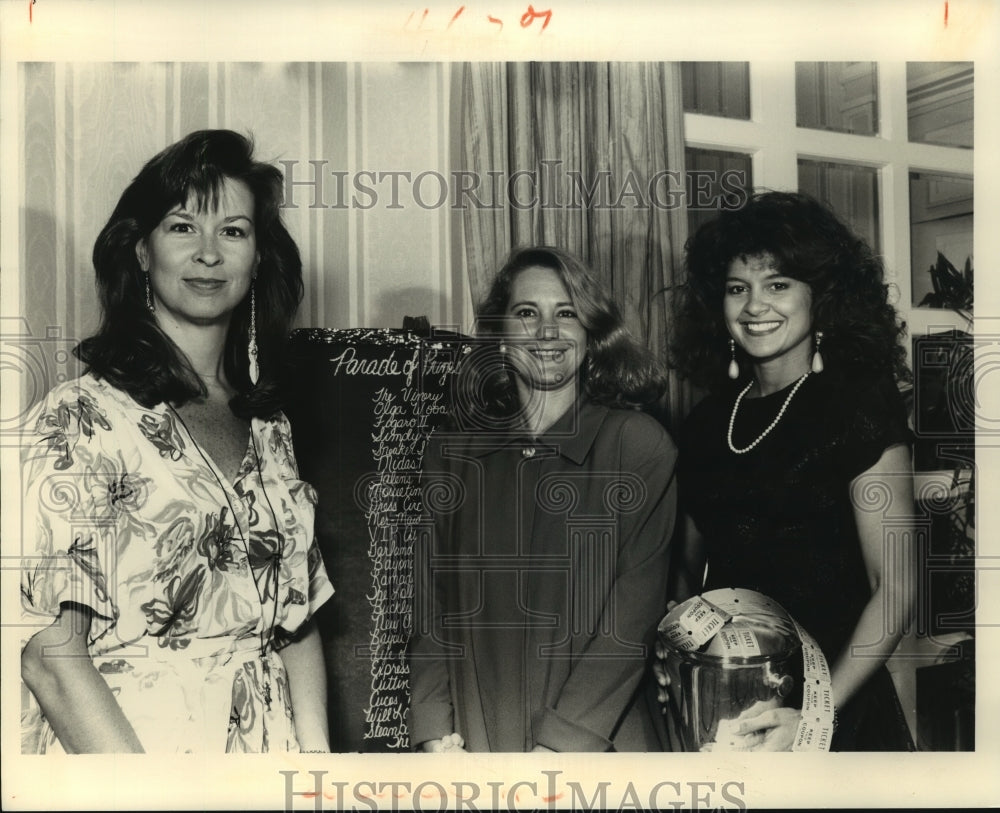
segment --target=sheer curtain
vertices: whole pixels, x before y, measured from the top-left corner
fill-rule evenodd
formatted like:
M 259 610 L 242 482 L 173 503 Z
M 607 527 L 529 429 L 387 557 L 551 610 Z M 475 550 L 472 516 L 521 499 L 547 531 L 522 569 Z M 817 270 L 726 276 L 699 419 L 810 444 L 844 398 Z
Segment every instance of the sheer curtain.
M 685 209 L 672 203 L 670 190 L 681 189 L 684 169 L 683 115 L 679 63 L 470 63 L 463 66 L 461 94 L 461 163 L 464 170 L 504 186 L 488 205 L 464 207 L 463 228 L 473 302 L 482 300 L 491 276 L 514 245 L 545 244 L 558 246 L 580 255 L 600 274 L 621 306 L 627 325 L 634 335 L 662 360 L 666 352 L 669 288 L 679 280 L 686 229 Z M 690 391 L 672 375 L 664 406 L 673 424 L 688 411 Z

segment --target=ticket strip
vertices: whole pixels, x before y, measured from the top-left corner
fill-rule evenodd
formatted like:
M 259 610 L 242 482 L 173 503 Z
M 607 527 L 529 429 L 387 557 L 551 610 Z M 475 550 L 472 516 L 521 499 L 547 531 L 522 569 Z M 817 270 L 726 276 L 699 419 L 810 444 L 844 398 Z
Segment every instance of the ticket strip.
M 829 751 L 835 726 L 835 706 L 833 700 L 830 670 L 825 657 L 813 638 L 793 619 L 791 620 L 801 641 L 804 670 L 803 701 L 801 718 L 792 748 L 793 751 Z
M 676 612 L 681 611 L 676 618 L 661 626 L 659 630 L 675 648 L 685 651 L 690 651 L 698 649 L 708 642 L 731 620 L 732 616 L 720 608 L 707 601 L 700 596 L 695 596 L 685 602 L 668 615 L 668 618 Z
M 829 666 L 824 655 L 810 634 L 782 609 L 755 591 L 733 589 L 709 591 L 716 603 L 702 596 L 695 596 L 673 609 L 661 623 L 658 631 L 674 648 L 684 651 L 697 650 L 717 637 L 727 656 L 750 657 L 761 654 L 761 647 L 753 630 L 726 627 L 735 615 L 728 610 L 738 609 L 742 613 L 769 614 L 790 620 L 800 640 L 803 660 L 803 701 L 800 720 L 791 751 L 829 751 L 834 729 L 835 715 Z

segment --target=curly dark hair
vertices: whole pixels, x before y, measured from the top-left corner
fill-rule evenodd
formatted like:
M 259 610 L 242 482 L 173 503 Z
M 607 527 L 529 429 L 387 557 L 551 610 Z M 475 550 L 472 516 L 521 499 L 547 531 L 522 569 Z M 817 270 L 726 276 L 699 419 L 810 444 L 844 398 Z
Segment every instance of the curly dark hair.
M 532 267 L 548 268 L 556 272 L 570 295 L 581 323 L 587 334 L 587 361 L 580 370 L 585 395 L 594 403 L 620 408 L 637 408 L 651 404 L 663 394 L 666 386 L 666 373 L 657 360 L 633 338 L 625 326 L 619 308 L 587 265 L 572 254 L 557 248 L 545 246 L 515 248 L 495 276 L 485 300 L 477 307 L 477 335 L 500 340 L 514 280 L 521 272 Z M 479 395 L 473 406 L 493 418 L 512 417 L 519 408 L 517 392 L 510 371 L 502 362 L 503 357 L 495 351 L 495 343 L 487 343 L 479 352 L 479 358 L 468 359 L 463 365 L 475 380 L 473 388 Z
M 716 391 L 729 385 L 726 372 L 730 358 L 729 337 L 723 314 L 725 283 L 732 260 L 769 256 L 780 273 L 808 284 L 812 294 L 812 328 L 823 332 L 822 353 L 827 373 L 845 380 L 890 376 L 902 381 L 910 378 L 901 341 L 907 329 L 889 302 L 883 264 L 866 242 L 852 233 L 827 207 L 805 194 L 767 191 L 755 194 L 742 209 L 725 211 L 699 229 L 686 243 L 686 279 L 674 293 L 670 362 L 679 372 L 696 384 Z M 740 363 L 744 376 L 749 375 L 749 363 Z
M 91 372 L 125 391 L 146 408 L 165 401 L 177 406 L 207 393 L 183 352 L 161 331 L 145 303 L 145 277 L 136 254 L 136 245 L 147 238 L 171 208 L 185 205 L 192 197 L 199 207 L 215 206 L 226 178 L 244 182 L 253 194 L 255 235 L 260 259 L 256 272 L 256 322 L 260 377 L 255 387 L 250 384 L 248 368 L 249 295 L 232 313 L 223 356 L 225 375 L 237 392 L 229 407 L 240 417 L 268 417 L 281 408 L 278 382 L 283 351 L 293 318 L 303 294 L 302 269 L 298 248 L 279 217 L 284 178 L 277 168 L 254 160 L 252 139 L 229 130 L 203 130 L 192 133 L 154 156 L 128 186 L 96 241 L 92 255 L 103 319 L 97 333 L 81 342 L 74 351 Z

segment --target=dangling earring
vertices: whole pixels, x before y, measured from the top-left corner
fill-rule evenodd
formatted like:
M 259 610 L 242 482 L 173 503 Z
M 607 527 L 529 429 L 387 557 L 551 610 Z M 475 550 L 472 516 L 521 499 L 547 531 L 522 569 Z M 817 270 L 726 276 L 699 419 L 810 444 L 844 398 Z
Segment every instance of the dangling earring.
M 812 357 L 811 368 L 812 372 L 817 373 L 821 373 L 824 369 L 824 363 L 820 351 L 820 347 L 822 340 L 824 334 L 820 331 L 816 331 L 814 339 L 815 343 L 814 353 Z
M 733 380 L 738 379 L 740 373 L 739 366 L 736 360 L 735 341 L 732 337 L 729 340 L 729 345 L 731 357 L 728 367 L 728 377 Z
M 147 309 L 151 312 L 155 312 L 155 307 L 152 299 L 151 292 L 150 276 L 149 276 L 148 271 L 145 275 L 145 298 Z
M 259 379 L 258 351 L 256 337 L 255 285 L 251 283 L 250 313 L 249 336 L 248 347 L 249 367 L 248 371 L 251 384 L 255 386 Z

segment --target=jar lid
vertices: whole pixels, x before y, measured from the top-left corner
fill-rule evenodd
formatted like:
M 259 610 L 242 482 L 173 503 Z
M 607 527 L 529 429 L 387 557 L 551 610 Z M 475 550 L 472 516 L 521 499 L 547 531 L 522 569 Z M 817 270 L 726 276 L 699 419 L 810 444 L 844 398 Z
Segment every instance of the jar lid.
M 696 652 L 724 659 L 739 658 L 772 657 L 786 654 L 800 647 L 800 639 L 791 616 L 775 601 L 757 591 L 735 588 L 726 588 L 706 592 L 700 596 L 693 597 L 673 608 L 657 627 L 660 640 L 667 648 L 687 652 Z

